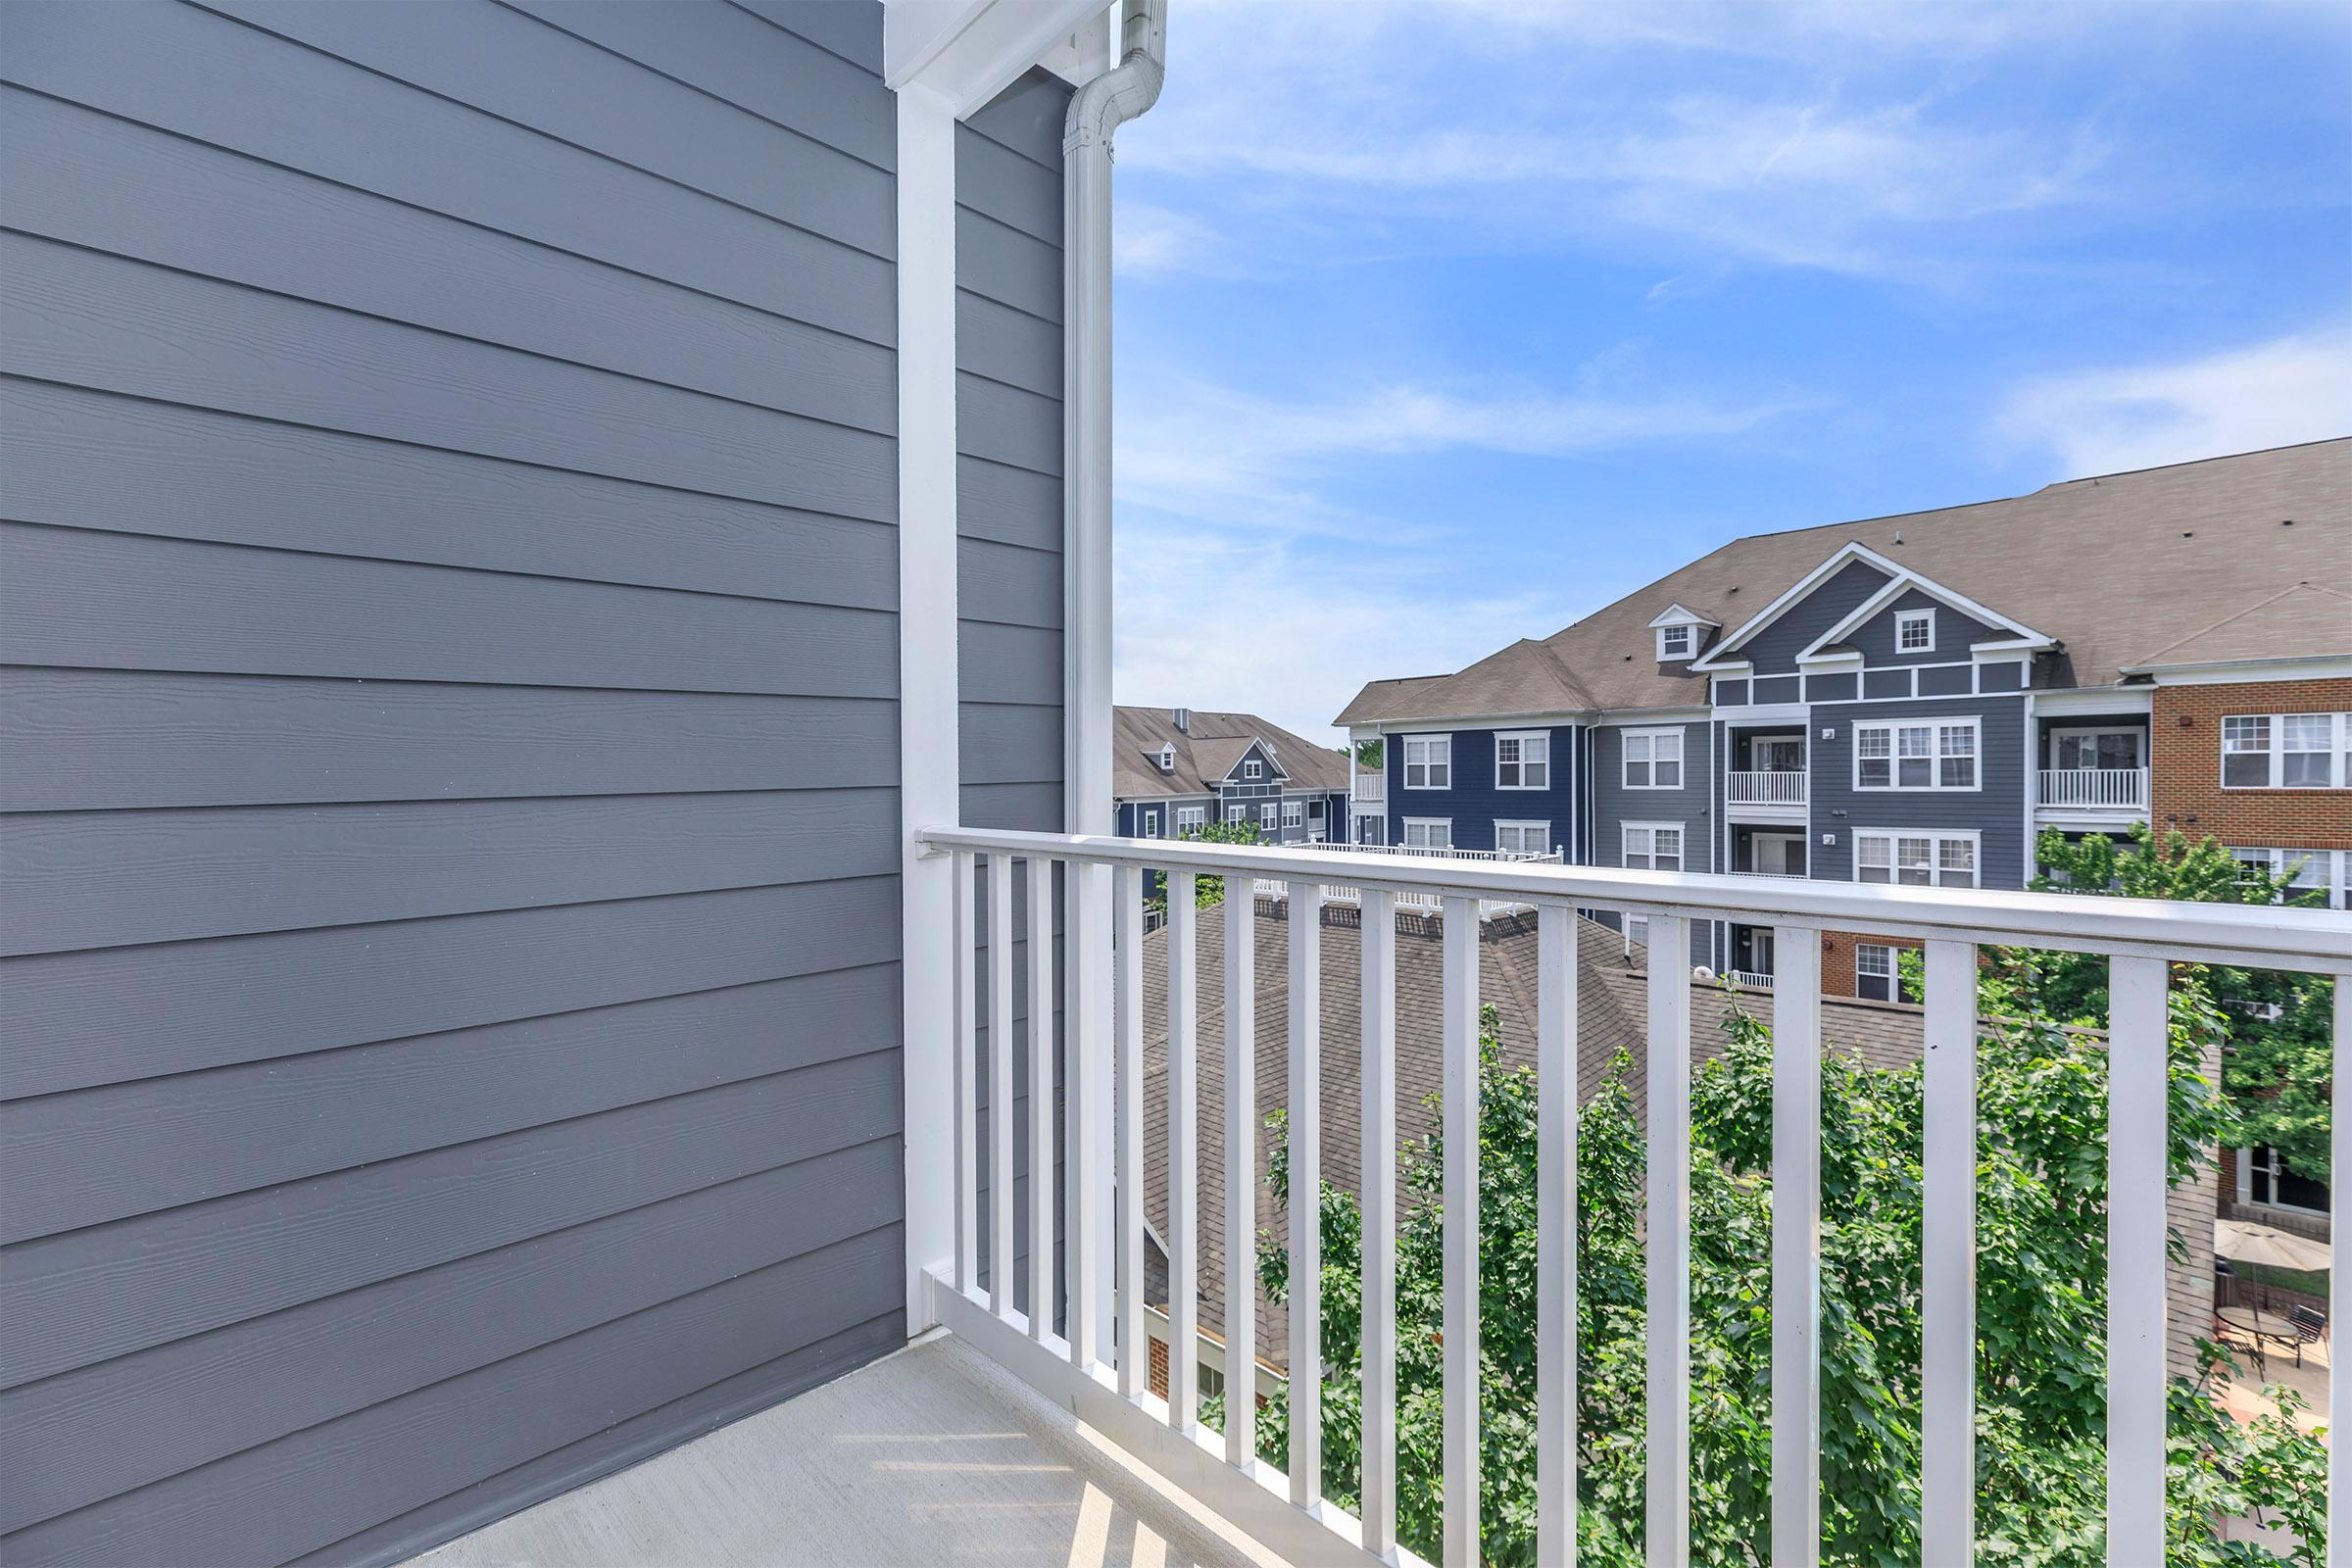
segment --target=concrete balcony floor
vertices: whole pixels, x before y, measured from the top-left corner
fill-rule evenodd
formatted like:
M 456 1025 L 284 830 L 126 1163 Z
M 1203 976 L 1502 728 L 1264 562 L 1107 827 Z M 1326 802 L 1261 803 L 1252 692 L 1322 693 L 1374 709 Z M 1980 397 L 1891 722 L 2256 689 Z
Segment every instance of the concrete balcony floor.
M 1129 1458 L 1121 1449 L 952 1337 L 924 1342 L 806 1395 L 482 1529 L 413 1560 L 410 1568 L 860 1568 L 956 1563 L 1084 1568 L 1264 1568 L 1279 1561 Z

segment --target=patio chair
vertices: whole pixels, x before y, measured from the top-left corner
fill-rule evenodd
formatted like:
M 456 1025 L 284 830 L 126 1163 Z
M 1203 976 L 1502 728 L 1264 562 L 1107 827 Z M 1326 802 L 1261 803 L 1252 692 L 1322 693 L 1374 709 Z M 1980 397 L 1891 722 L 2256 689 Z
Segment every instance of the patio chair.
M 2255 1377 L 2267 1380 L 2267 1359 L 2258 1336 L 2245 1328 L 2227 1319 L 2217 1310 L 2212 1317 L 2212 1330 L 2215 1341 L 2235 1355 L 2241 1351 L 2251 1363 Z
M 2298 1304 L 2291 1307 L 2286 1315 L 2288 1323 L 2295 1336 L 2296 1366 L 2301 1367 L 2303 1347 L 2319 1343 L 2327 1337 L 2328 1315 L 2323 1311 L 2307 1305 Z

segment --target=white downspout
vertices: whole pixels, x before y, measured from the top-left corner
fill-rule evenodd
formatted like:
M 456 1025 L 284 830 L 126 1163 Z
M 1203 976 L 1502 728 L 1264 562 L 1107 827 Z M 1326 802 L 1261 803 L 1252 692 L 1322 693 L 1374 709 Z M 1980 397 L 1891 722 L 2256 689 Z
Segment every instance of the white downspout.
M 1118 126 L 1148 111 L 1159 96 L 1164 73 L 1165 0 L 1128 0 L 1119 64 L 1074 93 L 1065 118 L 1064 505 L 1065 595 L 1064 643 L 1064 827 L 1074 835 L 1113 832 L 1111 652 L 1112 621 L 1111 450 L 1112 138 Z M 1112 878 L 1107 866 L 1071 868 L 1065 887 L 1065 1048 L 1064 1075 L 1066 1147 L 1089 1150 L 1088 1169 L 1108 1172 L 1111 1104 L 1109 951 Z M 1068 1291 L 1067 1337 L 1074 1362 L 1084 1368 L 1097 1358 L 1100 1327 L 1110 1320 L 1109 1217 L 1098 1211 L 1094 1183 L 1072 1182 L 1066 1197 L 1067 1280 L 1097 1287 Z

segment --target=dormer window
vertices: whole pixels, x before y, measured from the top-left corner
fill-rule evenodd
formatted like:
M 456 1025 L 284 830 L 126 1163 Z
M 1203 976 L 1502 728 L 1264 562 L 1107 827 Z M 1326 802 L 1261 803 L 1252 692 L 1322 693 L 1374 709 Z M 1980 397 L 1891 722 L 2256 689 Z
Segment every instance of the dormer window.
M 1691 659 L 1695 651 L 1695 626 L 1689 622 L 1657 627 L 1657 657 L 1660 662 L 1682 662 Z
M 1163 774 L 1171 774 L 1175 766 L 1175 754 L 1172 744 L 1164 745 L 1158 757 L 1158 767 Z

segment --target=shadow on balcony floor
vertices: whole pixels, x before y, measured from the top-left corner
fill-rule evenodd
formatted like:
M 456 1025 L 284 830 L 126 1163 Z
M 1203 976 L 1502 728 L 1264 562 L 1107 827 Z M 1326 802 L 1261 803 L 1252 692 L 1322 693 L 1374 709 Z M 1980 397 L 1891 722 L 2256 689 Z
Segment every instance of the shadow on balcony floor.
M 507 1568 L 511 1565 L 620 1568 L 692 1564 L 699 1568 L 858 1568 L 886 1564 L 976 1563 L 1069 1568 L 1236 1568 L 1274 1560 L 1129 1461 L 1122 1452 L 953 1338 L 919 1345 L 780 1405 L 462 1538 L 412 1562 L 411 1568 Z

